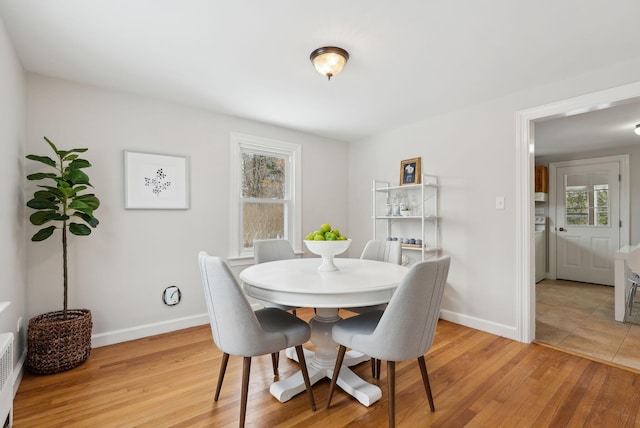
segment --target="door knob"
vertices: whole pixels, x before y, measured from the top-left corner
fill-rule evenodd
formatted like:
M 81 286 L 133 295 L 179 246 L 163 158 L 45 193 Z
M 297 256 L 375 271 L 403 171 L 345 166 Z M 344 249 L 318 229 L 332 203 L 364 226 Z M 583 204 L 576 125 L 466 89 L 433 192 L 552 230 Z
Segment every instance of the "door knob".
M 562 227 L 561 228 L 560 226 L 559 231 L 563 232 L 561 231 L 565 231 L 567 230 Z

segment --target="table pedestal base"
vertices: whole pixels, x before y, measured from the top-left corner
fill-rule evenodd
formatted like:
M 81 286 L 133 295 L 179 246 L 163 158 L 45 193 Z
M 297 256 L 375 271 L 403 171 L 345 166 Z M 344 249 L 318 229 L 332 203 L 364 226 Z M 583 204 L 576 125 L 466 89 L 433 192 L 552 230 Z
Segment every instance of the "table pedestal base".
M 333 324 L 339 320 L 338 309 L 326 308 L 319 308 L 310 323 L 311 329 L 311 342 L 318 347 L 316 352 L 305 350 L 305 357 L 310 379 L 312 385 L 326 377 L 331 379 L 335 365 L 337 354 L 337 344 L 332 340 L 331 331 Z M 364 405 L 369 406 L 381 398 L 382 393 L 378 386 L 369 383 L 357 376 L 349 367 L 371 359 L 367 356 L 355 351 L 348 351 L 346 355 L 337 381 L 337 385 Z M 281 402 L 285 402 L 305 389 L 302 375 L 299 371 L 291 377 L 273 383 L 270 388 L 271 394 Z M 297 360 L 294 349 L 290 348 L 286 350 L 287 357 Z

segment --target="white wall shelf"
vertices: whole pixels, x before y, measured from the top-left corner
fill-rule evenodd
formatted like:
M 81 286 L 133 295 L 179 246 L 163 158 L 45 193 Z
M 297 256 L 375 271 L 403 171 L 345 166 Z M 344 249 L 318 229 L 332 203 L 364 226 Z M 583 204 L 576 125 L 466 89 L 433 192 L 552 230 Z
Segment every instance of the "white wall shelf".
M 397 186 L 392 186 L 386 181 L 374 180 L 372 189 L 373 197 L 372 217 L 373 221 L 373 239 L 405 238 L 422 240 L 422 244 L 402 244 L 403 250 L 418 255 L 419 260 L 425 260 L 427 256 L 438 255 L 441 250 L 440 246 L 439 215 L 439 185 L 437 176 L 421 174 L 421 184 L 416 184 Z M 389 210 L 387 204 L 392 202 L 395 198 L 404 201 L 411 211 L 409 215 L 396 215 L 388 214 Z

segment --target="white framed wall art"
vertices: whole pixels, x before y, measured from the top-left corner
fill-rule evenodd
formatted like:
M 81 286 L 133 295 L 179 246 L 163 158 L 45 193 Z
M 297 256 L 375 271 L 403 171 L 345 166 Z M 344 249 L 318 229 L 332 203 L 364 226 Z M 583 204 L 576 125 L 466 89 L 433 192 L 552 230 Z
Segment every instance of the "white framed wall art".
M 124 157 L 125 209 L 189 209 L 188 157 L 183 156 L 142 153 L 129 151 L 124 151 Z

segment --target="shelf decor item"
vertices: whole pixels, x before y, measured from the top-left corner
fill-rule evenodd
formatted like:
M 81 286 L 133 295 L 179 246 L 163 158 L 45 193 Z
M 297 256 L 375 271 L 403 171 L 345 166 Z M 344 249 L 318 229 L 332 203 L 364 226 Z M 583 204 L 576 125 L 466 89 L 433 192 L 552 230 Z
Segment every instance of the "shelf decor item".
M 401 161 L 400 172 L 400 185 L 415 184 L 420 184 L 421 172 L 421 158 L 414 158 Z
M 44 184 L 39 185 L 32 198 L 25 204 L 36 211 L 29 218 L 32 225 L 45 226 L 34 234 L 31 240 L 35 242 L 43 241 L 52 236 L 57 230 L 61 230 L 62 244 L 63 297 L 63 310 L 50 312 L 31 318 L 28 322 L 26 367 L 32 372 L 38 374 L 54 374 L 76 367 L 89 357 L 91 349 L 92 318 L 89 309 L 68 309 L 67 231 L 76 236 L 86 236 L 91 234 L 91 229 L 97 227 L 99 221 L 94 216 L 94 212 L 100 205 L 99 199 L 92 193 L 82 193 L 92 187 L 88 175 L 83 171 L 92 166 L 87 160 L 80 158 L 79 154 L 86 152 L 87 148 L 60 150 L 48 138 L 43 137 L 55 154 L 55 160 L 47 156 L 27 155 L 27 159 L 43 163 L 50 168 L 49 172 L 39 172 L 27 175 L 27 179 L 31 181 L 46 180 Z
M 181 156 L 141 153 L 125 151 L 124 163 L 125 167 L 125 208 L 130 209 L 189 209 L 188 181 L 188 166 L 187 157 Z
M 351 242 L 351 238 L 346 240 L 323 241 L 321 240 L 304 240 L 305 243 L 308 249 L 313 253 L 321 256 L 322 262 L 317 271 L 326 272 L 336 271 L 340 269 L 335 264 L 333 260 L 334 256 L 342 253 L 347 250 Z

